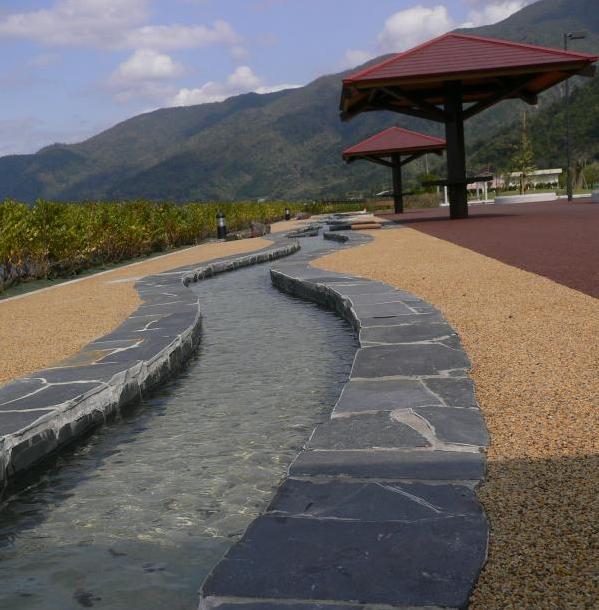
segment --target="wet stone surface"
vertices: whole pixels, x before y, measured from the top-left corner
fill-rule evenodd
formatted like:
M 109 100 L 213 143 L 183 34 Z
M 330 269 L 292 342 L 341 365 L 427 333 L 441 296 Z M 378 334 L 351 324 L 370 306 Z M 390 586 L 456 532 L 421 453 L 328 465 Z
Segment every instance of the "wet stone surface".
M 267 515 L 254 521 L 244 536 L 243 543 L 233 547 L 204 584 L 203 593 L 207 596 L 222 596 L 349 601 L 398 605 L 426 605 L 448 607 L 463 607 L 467 604 L 471 582 L 476 576 L 484 559 L 486 550 L 486 534 L 483 516 L 460 516 L 428 521 L 400 522 L 336 521 L 338 520 Z
M 411 521 L 423 519 L 445 518 L 449 516 L 468 515 L 481 515 L 482 511 L 473 490 L 463 485 L 451 484 L 439 484 L 433 485 L 420 482 L 397 482 L 381 480 L 376 482 L 354 482 L 346 480 L 332 479 L 325 482 L 321 481 L 299 480 L 291 478 L 284 482 L 268 510 L 284 516 L 297 516 L 362 520 L 374 522 L 397 521 Z
M 409 408 L 418 406 L 441 405 L 441 399 L 430 391 L 422 380 L 404 379 L 391 379 L 387 380 L 351 380 L 346 384 L 333 412 L 333 417 L 353 413 L 377 411 L 389 411 L 401 408 Z
M 362 449 L 410 447 L 426 447 L 431 445 L 419 433 L 412 428 L 391 418 L 387 412 L 372 414 L 367 414 L 360 417 L 350 417 L 333 419 L 318 426 L 307 446 L 310 449 Z
M 419 450 L 406 451 L 400 450 L 375 450 L 370 451 L 349 450 L 345 451 L 303 451 L 290 467 L 290 476 L 329 476 L 401 480 L 461 481 L 470 480 L 481 480 L 484 474 L 484 458 L 481 453 Z
M 487 434 L 468 374 L 470 363 L 455 332 L 438 311 L 417 297 L 379 282 L 337 276 L 305 266 L 283 263 L 275 264 L 271 279 L 278 288 L 294 296 L 319 303 L 349 320 L 359 333 L 360 343 L 349 378 L 328 421 L 319 424 L 289 470 L 289 474 L 263 517 L 255 520 L 243 537 L 218 564 L 202 587 L 202 608 L 314 608 L 326 600 L 326 607 L 331 609 L 350 602 L 354 609 L 379 604 L 402 608 L 426 607 L 465 608 L 486 555 L 488 525 L 473 489 L 484 477 Z
M 401 345 L 368 347 L 360 350 L 357 355 L 352 372 L 352 378 L 371 378 L 395 376 L 424 376 L 442 374 L 447 371 L 458 369 L 465 369 L 470 365 L 466 353 L 438 344 L 424 344 L 420 345 L 405 344 Z

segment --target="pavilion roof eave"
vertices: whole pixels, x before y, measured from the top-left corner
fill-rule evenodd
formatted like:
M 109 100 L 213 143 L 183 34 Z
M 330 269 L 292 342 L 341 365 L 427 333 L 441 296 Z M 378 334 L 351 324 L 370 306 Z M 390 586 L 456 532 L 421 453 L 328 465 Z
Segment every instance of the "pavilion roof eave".
M 427 117 L 420 111 L 413 110 L 414 104 L 409 100 L 390 100 L 383 109 L 380 104 L 373 104 L 372 107 L 365 106 L 352 112 L 352 107 L 363 103 L 373 91 L 398 86 L 412 93 L 420 94 L 428 105 L 439 105 L 443 103 L 442 81 L 412 81 L 411 84 L 424 85 L 432 83 L 437 85 L 437 89 L 411 88 L 404 79 L 388 79 L 384 81 L 370 82 L 359 87 L 353 85 L 343 87 L 340 103 L 340 108 L 342 115 L 342 120 L 348 120 L 358 113 L 384 109 L 435 120 L 439 117 Z M 501 97 L 501 99 L 523 99 L 529 103 L 536 103 L 535 96 L 579 73 L 584 66 L 579 66 L 574 70 L 570 65 L 568 70 L 541 70 L 530 73 L 520 71 L 507 74 L 487 74 L 485 80 L 477 83 L 472 74 L 471 83 L 464 82 L 464 103 L 484 102 L 494 94 L 494 90 L 489 85 L 498 83 L 501 76 L 521 77 L 530 74 L 530 80 Z
M 397 148 L 382 150 L 374 150 L 370 151 L 366 150 L 359 150 L 353 151 L 350 149 L 343 152 L 342 155 L 343 159 L 347 161 L 352 158 L 363 158 L 364 156 L 377 157 L 389 157 L 395 154 L 404 155 L 410 155 L 418 153 L 435 153 L 442 154 L 446 147 L 445 143 L 440 144 L 407 148 Z
M 394 167 L 394 163 L 391 157 L 395 154 L 401 155 L 405 158 L 398 164 L 403 167 L 413 161 L 429 153 L 433 153 L 441 156 L 444 149 L 423 149 L 410 151 L 402 149 L 401 151 L 394 151 L 393 153 L 381 154 L 357 153 L 349 155 L 342 155 L 344 161 L 349 164 L 361 160 L 369 161 L 390 168 Z

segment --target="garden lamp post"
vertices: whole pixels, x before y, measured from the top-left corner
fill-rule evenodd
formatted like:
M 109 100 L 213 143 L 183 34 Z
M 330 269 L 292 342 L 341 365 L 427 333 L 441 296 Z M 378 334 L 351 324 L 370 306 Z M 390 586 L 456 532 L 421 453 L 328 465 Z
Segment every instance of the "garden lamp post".
M 570 131 L 569 95 L 569 80 L 565 80 L 565 109 L 566 131 L 566 154 L 567 158 L 566 173 L 566 178 L 567 200 L 572 202 L 573 198 L 573 189 L 571 169 Z M 568 51 L 568 40 L 578 40 L 586 38 L 586 32 L 570 32 L 568 33 L 563 33 L 564 50 Z

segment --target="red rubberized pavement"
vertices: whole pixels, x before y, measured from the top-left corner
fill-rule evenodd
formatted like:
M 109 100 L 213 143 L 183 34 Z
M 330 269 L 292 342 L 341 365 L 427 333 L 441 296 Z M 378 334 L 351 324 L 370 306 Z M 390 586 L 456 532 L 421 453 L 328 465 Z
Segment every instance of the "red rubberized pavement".
M 584 199 L 571 202 L 564 201 L 541 203 L 493 205 L 476 205 L 470 207 L 470 219 L 448 220 L 448 209 L 413 210 L 400 215 L 384 214 L 377 215 L 392 220 L 399 221 L 409 227 L 491 257 L 513 266 L 544 276 L 552 280 L 595 297 L 599 299 L 599 205 Z

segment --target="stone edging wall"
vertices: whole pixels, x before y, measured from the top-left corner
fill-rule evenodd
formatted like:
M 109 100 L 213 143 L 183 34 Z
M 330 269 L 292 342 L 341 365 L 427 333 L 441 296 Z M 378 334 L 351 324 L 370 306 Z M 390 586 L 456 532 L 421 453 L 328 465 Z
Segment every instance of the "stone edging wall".
M 191 358 L 200 340 L 201 316 L 198 298 L 186 287 L 191 283 L 225 272 L 251 265 L 267 262 L 292 254 L 301 248 L 298 242 L 276 237 L 274 247 L 246 255 L 228 257 L 197 267 L 190 266 L 143 278 L 134 285 L 144 303 L 115 331 L 87 345 L 79 354 L 58 366 L 37 372 L 0 387 L 0 488 L 4 488 L 10 480 L 34 466 L 58 448 L 71 442 L 118 412 L 120 408 L 135 401 L 156 386 L 173 376 Z
M 329 420 L 318 425 L 290 468 L 266 512 L 257 518 L 206 579 L 201 588 L 201 610 L 353 610 L 377 607 L 447 609 L 465 608 L 486 556 L 489 525 L 473 490 L 483 480 L 488 436 L 468 374 L 470 364 L 457 335 L 438 310 L 415 296 L 382 283 L 310 268 L 306 262 L 280 262 L 271 272 L 273 284 L 286 293 L 324 305 L 350 322 L 359 334 L 360 343 L 349 378 Z

